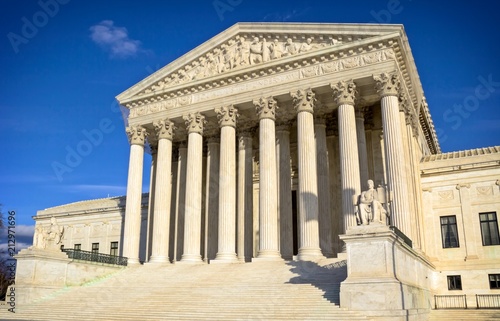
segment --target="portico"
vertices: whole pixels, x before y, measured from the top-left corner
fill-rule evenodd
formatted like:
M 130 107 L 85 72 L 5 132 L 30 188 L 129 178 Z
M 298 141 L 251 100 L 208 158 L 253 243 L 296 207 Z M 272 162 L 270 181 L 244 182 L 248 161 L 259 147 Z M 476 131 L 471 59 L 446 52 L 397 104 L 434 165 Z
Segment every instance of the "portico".
M 121 105 L 130 110 L 128 132 L 131 139 L 130 170 L 127 197 L 123 251 L 130 263 L 139 262 L 140 230 L 136 204 L 141 195 L 142 177 L 134 173 L 142 170 L 144 143 L 156 149 L 156 170 L 152 172 L 155 193 L 150 194 L 154 219 L 151 234 L 147 262 L 165 263 L 179 260 L 186 263 L 200 263 L 204 261 L 233 263 L 242 261 L 291 259 L 294 254 L 298 260 L 314 260 L 337 255 L 342 249 L 338 236 L 357 224 L 355 212 L 356 199 L 369 178 L 386 189 L 391 223 L 413 240 L 420 231 L 410 229 L 416 213 L 411 213 L 407 191 L 416 184 L 406 165 L 405 146 L 423 145 L 435 152 L 439 149 L 422 93 L 415 84 L 411 54 L 400 26 L 379 26 L 367 32 L 361 25 L 284 24 L 267 26 L 249 23 L 236 25 L 185 55 L 118 96 Z M 184 167 L 186 172 L 185 181 L 178 175 L 171 175 L 172 170 Z M 293 235 L 297 235 L 295 250 Z M 295 192 L 297 201 L 291 202 Z

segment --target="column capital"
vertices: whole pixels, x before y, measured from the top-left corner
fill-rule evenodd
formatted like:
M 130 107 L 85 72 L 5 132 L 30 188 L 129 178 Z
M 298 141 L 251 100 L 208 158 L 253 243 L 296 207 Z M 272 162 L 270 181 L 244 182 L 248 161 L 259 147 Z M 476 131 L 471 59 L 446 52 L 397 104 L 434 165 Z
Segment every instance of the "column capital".
M 258 100 L 254 100 L 253 103 L 255 105 L 257 113 L 259 117 L 259 120 L 264 119 L 270 119 L 275 120 L 276 116 L 276 112 L 279 107 L 277 105 L 277 101 L 271 96 L 266 98 L 262 97 Z
M 172 141 L 174 135 L 173 131 L 177 128 L 172 121 L 167 118 L 167 119 L 155 121 L 153 124 L 155 128 L 156 136 L 158 140 L 163 139 L 167 139 Z
M 237 118 L 240 116 L 238 112 L 238 109 L 236 108 L 231 104 L 231 105 L 221 107 L 214 110 L 217 115 L 218 121 L 219 121 L 219 125 L 221 128 L 225 126 L 230 126 L 235 128 L 236 126 Z
M 314 113 L 314 109 L 316 106 L 316 100 L 314 91 L 310 88 L 306 89 L 299 89 L 295 92 L 289 92 L 293 100 L 293 105 L 298 114 L 303 111 L 308 112 L 312 114 Z
M 126 128 L 126 132 L 129 138 L 130 144 L 133 145 L 139 145 L 144 146 L 145 142 L 146 139 L 149 134 L 144 127 L 143 127 L 139 125 L 137 126 L 130 126 Z
M 373 75 L 373 79 L 374 79 L 376 83 L 376 89 L 380 97 L 391 96 L 398 96 L 401 85 L 400 79 L 396 72 L 386 73 L 385 72 L 379 75 Z
M 238 136 L 238 150 L 241 150 L 246 149 L 247 145 L 248 146 L 252 147 L 252 142 L 253 138 L 252 137 L 249 133 L 245 132 L 246 133 L 243 133 Z
M 352 79 L 347 81 L 340 81 L 336 84 L 332 84 L 330 85 L 334 92 L 333 94 L 335 102 L 339 105 L 346 104 L 355 106 L 354 105 L 357 99 L 358 92 L 356 88 L 356 85 Z
M 185 121 L 188 133 L 198 133 L 203 136 L 203 131 L 206 123 L 205 116 L 199 112 L 195 112 L 197 113 L 189 113 L 188 115 L 184 115 L 183 118 Z

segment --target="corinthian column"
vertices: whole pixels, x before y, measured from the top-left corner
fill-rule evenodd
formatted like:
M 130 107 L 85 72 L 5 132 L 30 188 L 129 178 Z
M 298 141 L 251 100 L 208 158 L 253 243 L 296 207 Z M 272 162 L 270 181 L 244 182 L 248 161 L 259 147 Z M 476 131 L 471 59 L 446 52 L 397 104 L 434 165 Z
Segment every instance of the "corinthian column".
M 158 141 L 158 145 L 154 197 L 155 201 L 154 206 L 154 210 L 152 248 L 152 254 L 150 262 L 155 263 L 169 263 L 169 259 L 168 255 L 170 230 L 169 228 L 170 216 L 171 192 L 171 178 L 172 156 L 172 147 L 173 131 L 175 127 L 172 121 L 167 119 L 158 121 L 153 123 Z
M 275 113 L 277 108 L 277 102 L 271 97 L 267 98 L 263 98 L 254 101 L 259 118 L 259 173 L 260 177 L 259 186 L 259 249 L 257 259 L 276 260 L 281 260 L 279 249 L 278 230 L 277 201 L 277 183 L 276 164 L 275 141 Z
M 364 114 L 362 108 L 357 108 L 355 112 L 356 126 L 357 137 L 358 151 L 358 155 L 360 170 L 360 180 L 362 189 L 366 185 L 369 178 L 368 169 L 368 164 L 367 147 L 365 133 L 364 118 Z
M 382 122 L 384 134 L 384 140 L 388 178 L 388 187 L 390 192 L 393 196 L 391 207 L 391 224 L 399 228 L 406 236 L 411 236 L 411 231 L 409 222 L 410 218 L 407 185 L 407 177 L 405 169 L 404 156 L 404 146 L 399 113 L 399 108 L 398 93 L 401 85 L 399 78 L 396 73 L 383 73 L 379 76 L 373 76 L 376 83 L 376 87 L 381 99 Z
M 293 256 L 293 223 L 292 202 L 291 179 L 290 148 L 290 124 L 282 124 L 277 127 L 277 138 L 276 143 L 277 151 L 277 171 L 279 179 L 278 186 L 278 193 L 279 197 L 278 208 L 278 214 L 280 226 L 280 249 L 283 259 L 288 260 L 292 260 Z
M 237 262 L 236 250 L 236 156 L 235 152 L 236 142 L 236 135 L 235 130 L 238 111 L 234 106 L 231 105 L 215 109 L 221 129 L 219 180 L 219 217 L 218 240 L 218 252 L 215 260 L 219 262 L 229 262 L 227 263 Z
M 202 172 L 203 138 L 202 136 L 205 123 L 205 116 L 199 113 L 191 113 L 183 117 L 186 123 L 188 135 L 187 168 L 186 171 L 186 197 L 184 231 L 184 247 L 181 262 L 198 263 L 202 263 L 201 254 L 201 240 L 202 190 Z
M 299 239 L 300 243 L 297 258 L 300 260 L 315 260 L 323 257 L 320 249 L 319 238 L 319 225 L 317 171 L 315 139 L 314 136 L 314 119 L 313 114 L 316 100 L 314 92 L 310 89 L 290 93 L 293 99 L 293 105 L 297 112 L 298 167 L 299 173 L 299 182 L 298 186 L 299 194 L 299 231 L 300 235 Z
M 354 105 L 357 93 L 355 83 L 352 81 L 341 81 L 337 84 L 331 86 L 334 91 L 334 98 L 338 107 L 338 117 L 339 145 L 341 172 L 342 205 L 343 225 L 343 234 L 350 226 L 356 226 L 355 206 L 356 198 L 361 193 L 360 182 L 360 176 L 356 127 L 355 112 Z
M 326 134 L 326 122 L 324 117 L 317 117 L 315 124 L 316 150 L 317 165 L 318 191 L 319 226 L 320 249 L 325 257 L 333 257 L 331 231 L 332 233 L 332 214 L 330 188 L 330 176 Z
M 237 245 L 237 253 L 239 261 L 245 261 L 252 256 L 252 229 L 253 201 L 252 194 L 253 175 L 252 144 L 252 135 L 250 131 L 239 133 L 238 152 L 238 176 L 237 217 L 238 234 Z
M 124 234 L 123 255 L 128 258 L 128 264 L 139 264 L 139 250 L 141 223 L 142 180 L 144 149 L 144 145 L 148 134 L 142 126 L 136 126 L 134 127 L 127 127 L 126 131 L 129 137 L 131 146 L 130 153 L 128 178 L 127 187 Z

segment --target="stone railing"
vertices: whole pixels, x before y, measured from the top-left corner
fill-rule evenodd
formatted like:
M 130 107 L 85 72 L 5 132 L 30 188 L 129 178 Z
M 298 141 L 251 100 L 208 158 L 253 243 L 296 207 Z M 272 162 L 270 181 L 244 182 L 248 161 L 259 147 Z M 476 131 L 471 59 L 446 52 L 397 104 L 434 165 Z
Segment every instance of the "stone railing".
M 63 249 L 62 251 L 68 255 L 68 258 L 78 260 L 94 262 L 101 263 L 117 265 L 127 266 L 128 257 L 126 257 L 109 255 L 105 254 L 79 250 L 71 249 Z

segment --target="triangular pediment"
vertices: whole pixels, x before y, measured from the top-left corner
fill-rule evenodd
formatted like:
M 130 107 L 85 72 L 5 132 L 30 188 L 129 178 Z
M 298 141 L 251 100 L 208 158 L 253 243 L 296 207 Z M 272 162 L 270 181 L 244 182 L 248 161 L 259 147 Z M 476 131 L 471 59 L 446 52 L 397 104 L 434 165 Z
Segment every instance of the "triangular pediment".
M 252 71 L 281 64 L 289 64 L 293 65 L 294 61 L 317 54 L 325 53 L 332 49 L 347 50 L 351 47 L 392 35 L 401 35 L 404 28 L 400 25 L 358 24 L 319 24 L 297 23 L 238 23 L 182 56 L 122 93 L 116 97 L 121 104 L 129 108 L 137 104 L 133 102 L 146 100 L 152 102 L 164 99 L 183 92 L 187 86 L 201 90 L 211 87 L 209 83 L 224 78 L 230 77 L 230 82 L 244 80 Z M 246 75 L 238 78 L 239 74 Z

